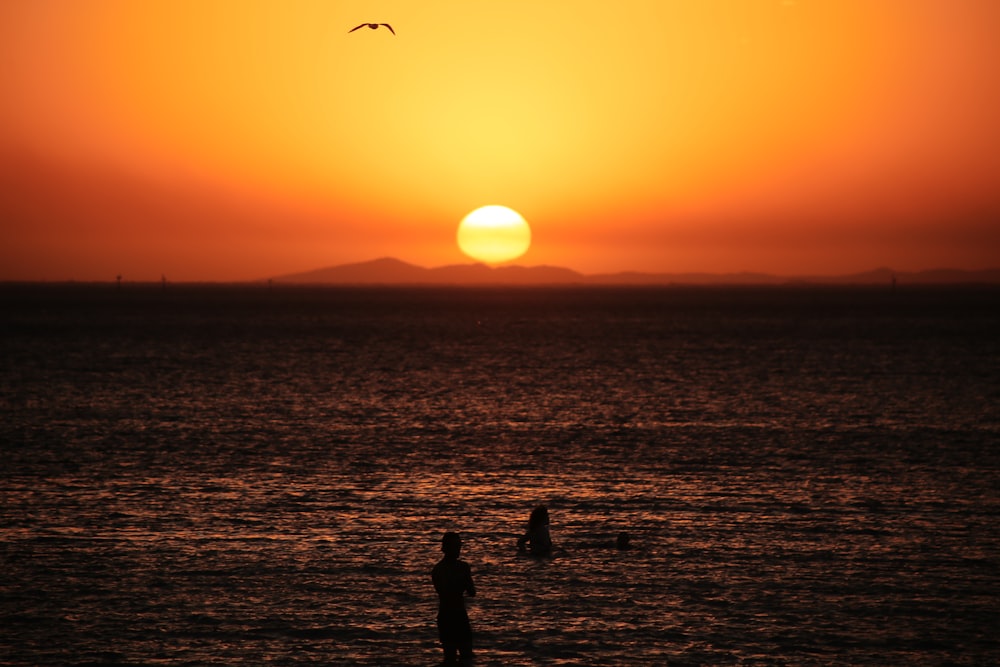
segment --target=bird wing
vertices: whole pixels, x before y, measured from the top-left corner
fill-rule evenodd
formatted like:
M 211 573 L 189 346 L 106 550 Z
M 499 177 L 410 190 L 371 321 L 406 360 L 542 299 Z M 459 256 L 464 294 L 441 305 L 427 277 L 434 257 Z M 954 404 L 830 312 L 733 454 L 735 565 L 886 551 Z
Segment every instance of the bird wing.
M 389 29 L 392 34 L 394 35 L 396 34 L 394 30 L 390 24 L 386 23 L 382 23 L 379 25 L 382 25 Z
M 362 23 L 348 31 L 348 33 L 349 33 L 353 32 L 367 25 L 366 23 Z

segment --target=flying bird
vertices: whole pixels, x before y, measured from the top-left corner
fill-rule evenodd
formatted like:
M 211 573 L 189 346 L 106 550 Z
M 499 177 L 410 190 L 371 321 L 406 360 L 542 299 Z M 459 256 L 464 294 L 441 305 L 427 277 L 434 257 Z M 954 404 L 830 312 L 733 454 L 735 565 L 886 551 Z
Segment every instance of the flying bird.
M 387 23 L 363 23 L 347 31 L 350 33 L 355 31 L 361 28 L 366 26 L 371 29 L 374 30 L 380 26 L 384 26 L 395 36 L 395 32 L 391 25 Z

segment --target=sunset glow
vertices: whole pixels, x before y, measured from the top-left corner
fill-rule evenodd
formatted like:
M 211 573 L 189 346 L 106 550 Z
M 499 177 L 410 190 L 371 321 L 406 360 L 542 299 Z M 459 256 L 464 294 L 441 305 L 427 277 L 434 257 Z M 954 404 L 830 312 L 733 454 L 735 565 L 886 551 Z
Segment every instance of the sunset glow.
M 1000 4 L 987 0 L 582 0 L 576 3 L 412 1 L 180 2 L 174 0 L 37 0 L 0 4 L 0 279 L 159 280 L 245 280 L 392 255 L 426 267 L 466 261 L 455 241 L 455 221 L 484 202 L 503 201 L 532 221 L 533 243 L 518 263 L 567 266 L 580 271 L 759 271 L 779 274 L 852 272 L 884 265 L 907 271 L 938 267 L 983 268 L 1000 264 L 1000 91 L 994 70 L 1000 58 Z M 348 30 L 363 22 L 390 23 L 395 30 Z

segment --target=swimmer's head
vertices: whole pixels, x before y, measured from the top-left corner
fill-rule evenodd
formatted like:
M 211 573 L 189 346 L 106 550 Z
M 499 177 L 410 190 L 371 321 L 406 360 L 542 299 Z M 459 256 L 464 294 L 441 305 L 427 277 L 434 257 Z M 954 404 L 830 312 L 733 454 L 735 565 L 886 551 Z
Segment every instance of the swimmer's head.
M 549 525 L 549 516 L 547 507 L 544 505 L 538 505 L 533 510 L 529 518 L 529 528 L 533 529 L 545 525 Z
M 630 540 L 630 536 L 628 532 L 623 531 L 618 534 L 616 541 L 616 547 L 620 550 L 627 550 L 631 548 Z
M 447 532 L 443 535 L 442 542 L 442 550 L 446 555 L 456 557 L 460 554 L 462 543 L 460 534 L 456 532 Z

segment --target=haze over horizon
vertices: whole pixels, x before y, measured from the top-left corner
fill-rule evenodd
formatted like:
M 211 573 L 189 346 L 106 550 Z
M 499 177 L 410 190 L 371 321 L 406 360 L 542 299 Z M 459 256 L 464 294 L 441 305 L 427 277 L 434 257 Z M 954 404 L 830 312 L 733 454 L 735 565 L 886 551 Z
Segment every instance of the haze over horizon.
M 582 273 L 764 273 L 781 276 L 854 274 L 885 266 L 904 273 L 942 268 L 981 270 L 1000 266 L 1000 88 L 994 70 L 1000 59 L 1000 4 L 987 0 L 704 0 L 579 1 L 571 12 L 547 2 L 461 3 L 449 0 L 363 2 L 211 3 L 34 0 L 0 4 L 0 238 L 0 280 L 107 280 L 244 281 L 387 257 L 430 268 L 469 262 L 454 242 L 457 223 L 473 208 L 496 203 L 519 211 L 531 226 L 532 244 L 517 265 L 566 267 Z M 347 31 L 362 21 L 389 21 L 396 31 Z
M 705 285 L 783 285 L 804 284 L 851 285 L 944 284 L 1000 284 L 1000 268 L 972 271 L 942 268 L 917 272 L 899 272 L 885 266 L 852 274 L 828 275 L 809 274 L 784 276 L 762 273 L 741 272 L 723 273 L 668 273 L 622 272 L 585 274 L 569 268 L 548 265 L 526 266 L 514 262 L 501 266 L 491 267 L 480 262 L 428 267 L 417 266 L 394 258 L 386 257 L 364 262 L 346 264 L 268 278 L 268 284 L 387 285 L 425 284 L 432 285 L 605 285 L 634 286 Z
M 425 267 L 391 257 L 360 261 L 286 274 L 227 281 L 207 280 L 174 280 L 163 274 L 156 280 L 134 278 L 122 275 L 86 281 L 8 281 L 0 280 L 0 284 L 111 284 L 200 285 L 317 285 L 341 286 L 360 285 L 383 286 L 424 285 L 484 286 L 493 285 L 554 286 L 558 285 L 603 286 L 741 286 L 876 285 L 1000 285 L 1000 267 L 977 270 L 954 269 L 945 267 L 914 272 L 897 271 L 889 267 L 879 267 L 849 274 L 811 274 L 783 275 L 755 272 L 708 273 L 704 272 L 646 272 L 630 271 L 595 273 L 583 273 L 568 267 L 548 265 L 526 265 L 512 262 L 497 266 L 475 261 Z

